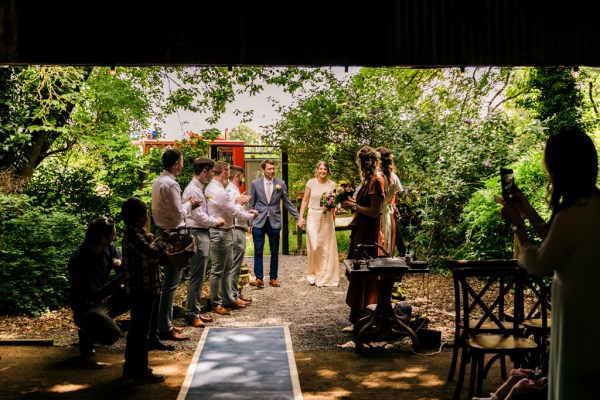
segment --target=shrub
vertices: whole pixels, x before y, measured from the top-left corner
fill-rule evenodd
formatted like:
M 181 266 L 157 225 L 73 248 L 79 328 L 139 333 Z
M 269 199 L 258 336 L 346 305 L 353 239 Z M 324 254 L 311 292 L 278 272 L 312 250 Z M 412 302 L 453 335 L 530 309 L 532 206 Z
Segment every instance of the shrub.
M 7 200 L 8 196 L 0 195 L 0 202 L 4 204 L 10 201 L 14 204 L 18 202 L 24 206 L 19 212 L 12 212 L 11 218 L 4 219 L 4 206 L 2 216 L 0 246 L 0 314 L 16 315 L 14 314 L 38 315 L 45 311 L 55 309 L 67 304 L 68 285 L 67 264 L 71 253 L 84 237 L 85 226 L 71 210 L 55 208 L 51 210 L 33 205 L 33 199 L 23 196 L 18 200 L 13 199 Z
M 463 211 L 461 223 L 458 230 L 465 239 L 454 254 L 450 254 L 450 258 L 463 259 L 482 259 L 513 258 L 514 241 L 512 231 L 500 216 L 499 207 L 494 201 L 494 196 L 501 196 L 499 176 L 493 176 L 487 180 L 484 187 L 473 194 Z M 545 198 L 547 177 L 542 167 L 542 152 L 539 148 L 527 154 L 514 168 L 515 182 L 544 220 L 548 220 L 549 216 L 547 204 Z M 536 237 L 532 233 L 531 237 Z

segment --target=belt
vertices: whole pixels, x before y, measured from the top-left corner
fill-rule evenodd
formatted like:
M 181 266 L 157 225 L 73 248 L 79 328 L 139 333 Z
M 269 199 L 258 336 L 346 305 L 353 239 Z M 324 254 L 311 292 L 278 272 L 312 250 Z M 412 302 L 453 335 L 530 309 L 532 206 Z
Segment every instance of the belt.
M 230 231 L 234 229 L 234 227 L 225 228 L 219 227 L 212 227 L 209 229 L 213 229 L 226 231 Z
M 248 228 L 238 226 L 234 226 L 236 227 L 234 228 L 245 232 L 247 229 Z
M 207 231 L 210 229 L 207 227 L 201 227 L 203 228 L 197 227 L 192 227 L 188 229 L 195 230 Z

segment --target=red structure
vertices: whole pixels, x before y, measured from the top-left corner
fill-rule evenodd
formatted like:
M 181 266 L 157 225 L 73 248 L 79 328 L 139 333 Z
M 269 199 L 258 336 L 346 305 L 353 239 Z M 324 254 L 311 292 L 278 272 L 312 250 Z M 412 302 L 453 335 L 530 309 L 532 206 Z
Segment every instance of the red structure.
M 227 140 L 220 137 L 209 143 L 209 151 L 207 155 L 210 158 L 216 161 L 222 161 L 241 167 L 245 169 L 245 153 L 244 142 L 240 140 Z M 140 146 L 143 154 L 147 154 L 152 147 L 176 147 L 176 141 L 172 140 L 166 140 L 146 138 L 132 141 L 132 144 Z M 246 191 L 245 182 L 240 188 L 241 192 Z M 186 132 L 191 137 L 198 135 L 192 132 Z M 228 134 L 225 131 L 225 136 Z

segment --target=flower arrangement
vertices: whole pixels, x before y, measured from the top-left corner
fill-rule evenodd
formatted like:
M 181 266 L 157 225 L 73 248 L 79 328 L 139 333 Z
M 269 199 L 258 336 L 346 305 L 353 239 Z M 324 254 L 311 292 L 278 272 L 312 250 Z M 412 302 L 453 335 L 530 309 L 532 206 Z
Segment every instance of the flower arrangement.
M 353 197 L 355 190 L 349 182 L 341 182 L 338 186 L 334 191 L 335 195 L 334 199 L 334 203 L 336 207 L 341 208 L 341 203 L 344 201 Z
M 330 191 L 332 192 L 324 192 L 320 200 L 320 206 L 324 208 L 323 213 L 325 214 L 329 211 L 336 208 L 335 197 L 335 190 Z
M 340 183 L 338 187 L 329 192 L 324 192 L 320 199 L 320 203 L 321 207 L 324 207 L 324 213 L 327 213 L 328 211 L 341 208 L 341 203 L 349 198 L 353 197 L 355 189 L 348 182 Z

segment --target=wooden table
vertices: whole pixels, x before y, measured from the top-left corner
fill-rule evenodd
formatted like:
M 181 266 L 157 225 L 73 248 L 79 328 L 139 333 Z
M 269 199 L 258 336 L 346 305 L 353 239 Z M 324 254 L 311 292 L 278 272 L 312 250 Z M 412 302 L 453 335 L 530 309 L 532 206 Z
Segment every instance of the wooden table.
M 368 263 L 355 263 L 355 260 L 348 259 L 343 261 L 346 267 L 346 275 L 350 282 L 348 291 L 347 302 L 351 307 L 365 307 L 360 310 L 351 310 L 351 315 L 363 314 L 366 307 L 364 300 L 370 297 L 361 291 L 366 287 L 364 281 L 371 280 L 377 296 L 377 306 L 372 315 L 364 316 L 354 323 L 354 332 L 355 351 L 360 354 L 364 346 L 364 341 L 367 336 L 378 335 L 386 339 L 396 336 L 401 337 L 408 336 L 411 340 L 415 351 L 419 351 L 420 347 L 418 338 L 415 331 L 409 325 L 409 321 L 404 321 L 395 314 L 391 304 L 391 295 L 394 283 L 401 281 L 405 273 L 429 273 L 429 268 L 410 268 L 403 260 L 397 259 L 394 266 L 375 266 Z M 352 299 L 360 300 L 352 303 Z

